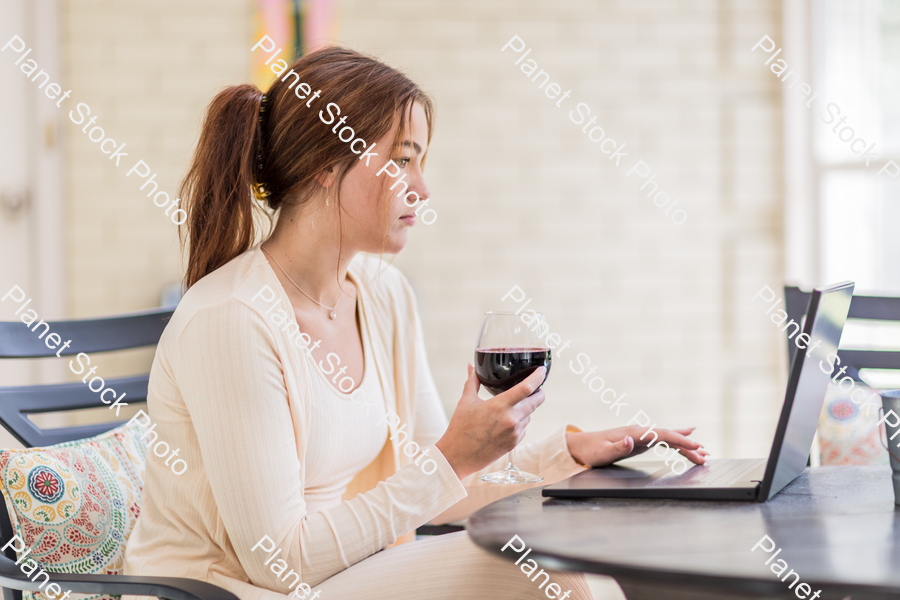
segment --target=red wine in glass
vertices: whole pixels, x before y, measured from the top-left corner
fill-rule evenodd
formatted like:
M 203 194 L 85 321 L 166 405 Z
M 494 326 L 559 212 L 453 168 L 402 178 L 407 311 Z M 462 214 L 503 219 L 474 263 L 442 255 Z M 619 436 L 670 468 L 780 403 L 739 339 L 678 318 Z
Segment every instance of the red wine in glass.
M 498 394 L 508 390 L 524 380 L 540 366 L 544 366 L 547 372 L 544 379 L 545 382 L 551 368 L 551 353 L 549 348 L 477 348 L 475 359 L 475 369 L 479 382 L 494 395 Z
M 475 368 L 478 381 L 493 395 L 501 394 L 520 383 L 541 366 L 546 367 L 545 382 L 551 366 L 551 352 L 543 337 L 548 335 L 549 329 L 541 314 L 521 315 L 511 313 L 487 312 L 476 342 Z M 509 484 L 533 483 L 543 481 L 542 477 L 519 470 L 515 465 L 513 451 L 509 452 L 506 469 L 480 476 L 482 480 L 494 483 Z

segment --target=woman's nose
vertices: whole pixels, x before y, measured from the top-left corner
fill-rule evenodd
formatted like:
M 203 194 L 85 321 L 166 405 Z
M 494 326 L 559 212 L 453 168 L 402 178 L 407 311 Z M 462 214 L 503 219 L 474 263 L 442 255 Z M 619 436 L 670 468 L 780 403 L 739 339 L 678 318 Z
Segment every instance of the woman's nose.
M 416 169 L 414 176 L 413 182 L 410 189 L 414 189 L 423 200 L 430 198 L 430 193 L 423 174 L 420 169 Z

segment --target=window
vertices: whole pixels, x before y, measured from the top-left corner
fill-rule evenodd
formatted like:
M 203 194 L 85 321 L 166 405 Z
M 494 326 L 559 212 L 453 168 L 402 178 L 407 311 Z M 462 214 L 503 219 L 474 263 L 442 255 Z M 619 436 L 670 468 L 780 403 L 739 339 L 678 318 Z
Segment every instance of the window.
M 895 0 L 817 0 L 811 4 L 811 49 L 814 88 L 819 95 L 810 118 L 812 174 L 819 215 L 818 256 L 819 284 L 853 279 L 857 284 L 857 293 L 900 295 L 900 179 L 877 173 L 890 158 L 900 165 L 900 3 Z M 871 151 L 868 167 L 864 155 L 868 147 Z

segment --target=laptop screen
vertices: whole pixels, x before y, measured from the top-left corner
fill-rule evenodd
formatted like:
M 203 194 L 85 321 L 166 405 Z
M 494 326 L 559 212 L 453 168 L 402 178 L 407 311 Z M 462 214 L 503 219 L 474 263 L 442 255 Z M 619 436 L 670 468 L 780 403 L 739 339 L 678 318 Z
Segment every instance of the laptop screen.
M 791 367 L 785 399 L 760 491 L 759 500 L 768 500 L 806 469 L 812 443 L 832 372 L 839 370 L 840 366 L 836 364 L 837 351 L 848 313 L 854 287 L 853 282 L 845 282 L 824 288 L 816 288 L 811 295 L 802 335 L 807 335 L 801 342 L 809 341 L 805 350 L 801 350 L 796 353 Z

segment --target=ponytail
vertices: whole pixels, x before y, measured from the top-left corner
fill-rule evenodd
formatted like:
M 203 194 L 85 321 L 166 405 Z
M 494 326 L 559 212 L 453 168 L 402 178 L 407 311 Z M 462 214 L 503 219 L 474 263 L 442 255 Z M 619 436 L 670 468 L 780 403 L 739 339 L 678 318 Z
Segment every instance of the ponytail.
M 219 93 L 209 105 L 189 171 L 180 188 L 181 203 L 188 215 L 186 223 L 180 226 L 179 235 L 183 248 L 187 240 L 188 258 L 184 281 L 185 289 L 189 288 L 200 279 L 250 248 L 255 238 L 253 213 L 254 209 L 253 191 L 258 179 L 261 130 L 260 123 L 260 109 L 264 96 L 259 89 L 251 85 L 231 86 Z
M 208 107 L 195 154 L 179 194 L 188 219 L 180 227 L 181 246 L 189 248 L 184 284 L 188 288 L 206 275 L 250 249 L 257 240 L 255 217 L 264 216 L 271 226 L 274 214 L 280 214 L 282 207 L 299 208 L 323 190 L 315 175 L 333 169 L 336 176 L 336 203 L 339 208 L 341 180 L 361 157 L 324 121 L 318 108 L 338 104 L 343 115 L 351 115 L 354 134 L 373 145 L 390 133 L 395 117 L 399 115 L 395 137 L 405 130 L 409 111 L 416 101 L 425 108 L 429 142 L 432 129 L 432 104 L 427 95 L 402 73 L 356 51 L 337 47 L 325 47 L 297 59 L 283 78 L 274 80 L 265 95 L 253 85 L 232 86 L 217 94 Z

